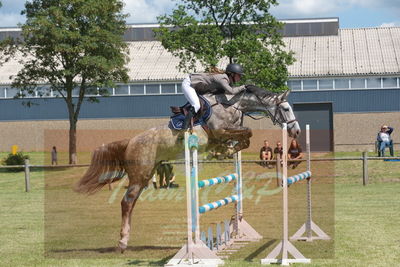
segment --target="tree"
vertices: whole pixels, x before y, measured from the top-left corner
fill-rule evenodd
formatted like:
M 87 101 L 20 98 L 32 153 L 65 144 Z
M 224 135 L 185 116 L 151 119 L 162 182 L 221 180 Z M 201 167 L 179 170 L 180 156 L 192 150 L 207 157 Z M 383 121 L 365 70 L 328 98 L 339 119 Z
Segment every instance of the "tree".
M 76 132 L 78 119 L 82 104 L 85 99 L 89 101 L 99 101 L 96 97 L 84 97 L 88 95 L 107 95 L 107 89 L 96 89 L 112 86 L 115 81 L 127 82 L 128 78 L 126 66 L 127 60 L 127 44 L 122 40 L 126 27 L 125 19 L 126 15 L 122 14 L 123 3 L 119 0 L 32 0 L 25 3 L 25 10 L 21 13 L 26 15 L 26 23 L 22 25 L 22 40 L 17 47 L 22 56 L 21 63 L 23 67 L 14 78 L 13 86 L 22 90 L 21 96 L 32 95 L 36 92 L 41 96 L 48 95 L 52 91 L 64 99 L 67 107 L 69 118 L 69 163 L 74 165 L 77 161 L 76 150 Z M 73 97 L 73 90 L 77 93 L 78 97 Z
M 293 63 L 294 59 L 292 53 L 286 51 L 279 30 L 283 26 L 269 12 L 270 7 L 277 4 L 277 0 L 181 0 L 179 5 L 169 14 L 157 17 L 161 27 L 156 31 L 158 38 L 166 49 L 174 55 L 180 57 L 179 69 L 185 71 L 196 71 L 196 61 L 206 68 L 217 66 L 224 58 L 228 58 L 230 62 L 240 63 L 244 66 L 246 73 L 244 81 L 251 82 L 261 87 L 274 91 L 287 90 L 286 82 L 288 74 L 287 66 Z

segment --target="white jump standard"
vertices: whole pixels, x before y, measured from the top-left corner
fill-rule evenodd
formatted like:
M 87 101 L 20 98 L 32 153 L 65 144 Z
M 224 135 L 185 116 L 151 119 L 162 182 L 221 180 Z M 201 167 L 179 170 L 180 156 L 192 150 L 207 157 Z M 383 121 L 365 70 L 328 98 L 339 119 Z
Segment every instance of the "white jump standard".
M 216 266 L 221 265 L 225 262 L 216 254 L 216 250 L 227 248 L 236 241 L 259 241 L 262 237 L 243 219 L 242 192 L 241 159 L 240 151 L 235 155 L 235 173 L 225 176 L 198 181 L 198 162 L 197 153 L 198 139 L 196 135 L 190 135 L 186 131 L 185 136 L 185 159 L 186 181 L 187 203 L 187 243 L 179 251 L 165 266 Z M 208 241 L 205 232 L 200 233 L 200 225 L 199 223 L 200 215 L 223 206 L 229 205 L 231 203 L 235 203 L 235 212 L 233 222 L 230 226 L 229 221 L 225 221 L 223 232 L 221 225 L 217 223 L 217 235 L 214 242 L 211 227 L 208 231 Z M 199 197 L 198 190 L 205 187 L 231 182 L 235 181 L 235 195 L 229 196 L 214 202 L 199 206 Z
M 278 263 L 284 265 L 288 265 L 291 263 L 311 263 L 310 259 L 304 257 L 289 240 L 288 233 L 288 186 L 302 180 L 307 179 L 307 222 L 289 239 L 294 240 L 299 240 L 312 241 L 318 239 L 330 239 L 330 237 L 323 232 L 311 219 L 311 212 L 312 208 L 311 203 L 311 176 L 312 174 L 310 169 L 311 165 L 310 141 L 309 130 L 309 125 L 306 126 L 306 138 L 307 160 L 307 171 L 287 178 L 287 153 L 282 153 L 282 184 L 283 190 L 282 194 L 283 204 L 283 236 L 282 240 L 267 256 L 267 257 L 261 260 L 262 264 Z M 284 124 L 282 129 L 283 151 L 287 151 L 287 137 L 286 124 Z M 318 236 L 312 236 L 314 231 Z M 303 237 L 303 233 L 307 233 L 307 236 Z M 289 258 L 289 254 L 293 257 L 294 258 Z M 280 259 L 278 256 L 281 254 Z

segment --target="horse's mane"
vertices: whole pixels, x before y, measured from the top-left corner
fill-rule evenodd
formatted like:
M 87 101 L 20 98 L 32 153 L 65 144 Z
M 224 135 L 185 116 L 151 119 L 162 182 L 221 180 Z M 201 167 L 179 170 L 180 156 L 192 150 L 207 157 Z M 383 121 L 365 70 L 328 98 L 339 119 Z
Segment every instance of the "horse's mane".
M 227 99 L 227 95 L 222 93 L 215 94 L 207 94 L 203 96 L 210 101 L 211 99 L 211 102 L 214 97 L 218 103 L 222 103 L 226 105 L 232 105 L 236 103 L 241 99 L 243 95 L 248 94 L 255 96 L 261 101 L 265 100 L 267 97 L 267 99 L 272 98 L 278 95 L 278 94 L 261 88 L 254 85 L 246 85 L 246 89 L 230 98 L 230 100 Z
M 246 90 L 251 93 L 262 99 L 273 96 L 277 95 L 277 93 L 272 92 L 256 86 L 254 85 L 246 85 Z

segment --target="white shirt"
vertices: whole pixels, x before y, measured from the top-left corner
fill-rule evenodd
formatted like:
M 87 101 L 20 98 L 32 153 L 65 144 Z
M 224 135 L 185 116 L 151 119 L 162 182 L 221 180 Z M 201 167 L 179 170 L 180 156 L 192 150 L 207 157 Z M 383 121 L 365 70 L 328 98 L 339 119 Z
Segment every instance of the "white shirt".
M 380 132 L 379 135 L 380 139 L 384 142 L 390 142 L 390 135 L 388 133 L 384 132 Z

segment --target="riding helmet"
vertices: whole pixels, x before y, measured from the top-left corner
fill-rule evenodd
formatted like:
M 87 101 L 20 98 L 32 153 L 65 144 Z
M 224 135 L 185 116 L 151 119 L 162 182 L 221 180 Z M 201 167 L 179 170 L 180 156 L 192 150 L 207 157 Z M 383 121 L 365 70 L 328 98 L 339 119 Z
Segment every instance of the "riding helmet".
M 243 67 L 239 64 L 235 63 L 230 63 L 232 64 L 228 64 L 226 68 L 226 73 L 236 73 L 242 75 L 244 75 Z

